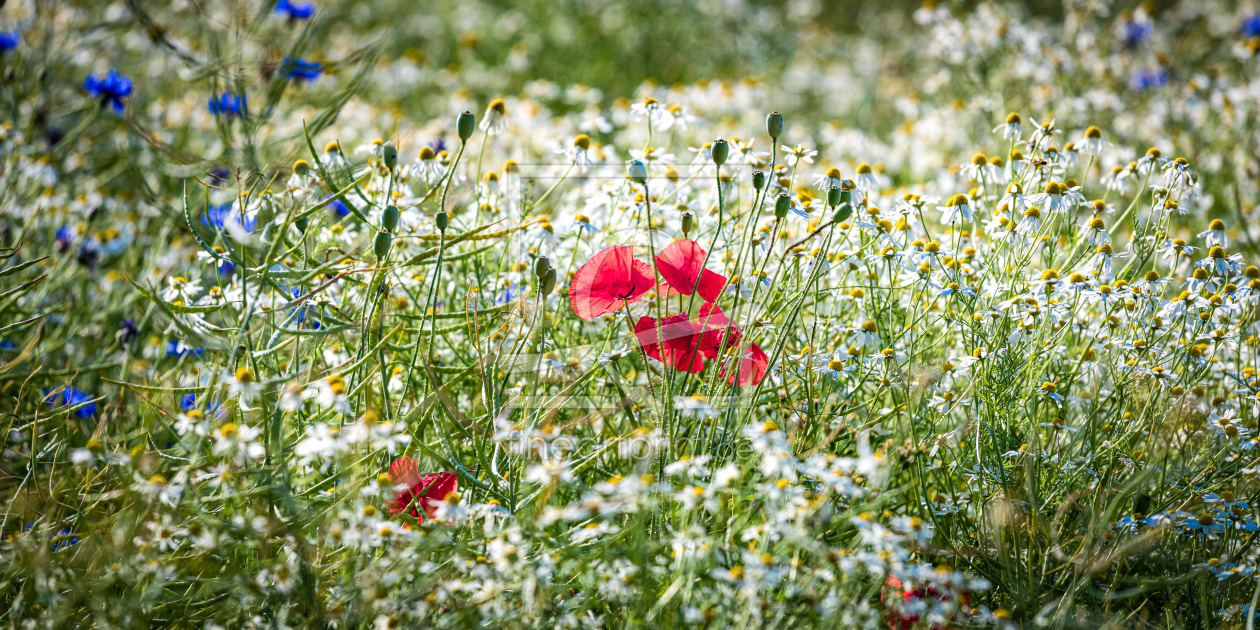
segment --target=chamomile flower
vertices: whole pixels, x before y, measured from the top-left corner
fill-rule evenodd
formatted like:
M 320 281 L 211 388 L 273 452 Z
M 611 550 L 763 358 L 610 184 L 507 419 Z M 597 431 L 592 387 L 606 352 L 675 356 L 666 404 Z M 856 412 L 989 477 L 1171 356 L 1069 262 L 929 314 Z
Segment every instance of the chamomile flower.
M 936 208 L 942 212 L 942 222 L 948 225 L 957 225 L 961 223 L 969 223 L 973 221 L 974 217 L 970 203 L 966 195 L 960 193 L 951 197 L 945 206 L 939 206 Z
M 1018 113 L 1012 112 L 1007 115 L 1004 123 L 993 128 L 993 133 L 1001 133 L 1003 140 L 1014 141 L 1016 142 L 1020 140 L 1021 132 L 1021 117 Z
M 479 128 L 489 136 L 495 136 L 503 134 L 507 130 L 506 113 L 506 106 L 503 100 L 496 98 L 490 102 L 482 119 L 479 124 Z
M 818 151 L 806 148 L 802 145 L 798 145 L 791 147 L 784 145 L 779 148 L 784 152 L 784 159 L 788 166 L 796 166 L 802 162 L 812 164 L 816 155 L 818 155 Z
M 1230 245 L 1230 240 L 1226 232 L 1225 225 L 1223 221 L 1219 219 L 1214 219 L 1210 222 L 1208 230 L 1198 233 L 1198 238 L 1204 238 L 1207 247 L 1219 246 L 1227 249 Z
M 1101 130 L 1095 126 L 1091 126 L 1086 129 L 1083 139 L 1075 144 L 1082 152 L 1091 157 L 1097 157 L 1111 144 L 1103 139 Z

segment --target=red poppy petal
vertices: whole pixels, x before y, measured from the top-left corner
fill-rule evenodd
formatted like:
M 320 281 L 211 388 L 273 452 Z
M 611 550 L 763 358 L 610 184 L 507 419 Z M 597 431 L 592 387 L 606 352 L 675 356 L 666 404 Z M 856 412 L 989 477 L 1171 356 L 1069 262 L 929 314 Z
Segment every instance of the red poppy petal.
M 392 481 L 395 485 L 402 484 L 412 485 L 419 477 L 418 466 L 416 460 L 410 457 L 402 457 L 392 463 L 390 469 L 390 476 Z
M 751 344 L 745 352 L 744 356 L 740 358 L 738 372 L 738 383 L 735 374 L 731 374 L 728 379 L 728 383 L 739 386 L 758 385 L 765 376 L 768 366 L 768 357 L 758 344 Z
M 681 239 L 671 243 L 658 253 L 655 260 L 657 269 L 662 277 L 669 283 L 674 290 L 684 295 L 692 295 L 695 290 L 696 281 L 700 276 L 703 269 L 706 253 L 695 241 L 688 239 Z
M 650 266 L 633 258 L 633 249 L 628 246 L 613 246 L 601 250 L 579 268 L 570 285 L 569 298 L 574 311 L 580 318 L 591 319 L 616 311 L 627 302 L 635 302 L 656 284 Z
M 649 356 L 661 361 L 660 351 L 655 319 L 647 316 L 643 316 L 636 322 L 635 329 L 635 335 L 644 351 Z
M 720 297 L 728 279 L 724 276 L 706 269 L 701 271 L 699 284 L 696 290 L 703 299 L 707 302 L 711 302 L 715 301 Z
M 698 373 L 703 371 L 706 367 L 702 355 L 698 349 L 692 349 L 687 351 L 675 352 L 673 366 L 676 371 L 687 373 Z
M 625 300 L 632 303 L 640 299 L 643 295 L 654 287 L 657 283 L 655 274 L 652 268 L 648 263 L 635 259 L 631 259 L 629 269 L 630 269 L 631 285 L 630 294 L 624 297 Z
M 420 485 L 415 491 L 415 496 L 422 496 L 423 509 L 428 518 L 433 518 L 438 506 L 458 490 L 458 476 L 447 471 L 425 475 Z

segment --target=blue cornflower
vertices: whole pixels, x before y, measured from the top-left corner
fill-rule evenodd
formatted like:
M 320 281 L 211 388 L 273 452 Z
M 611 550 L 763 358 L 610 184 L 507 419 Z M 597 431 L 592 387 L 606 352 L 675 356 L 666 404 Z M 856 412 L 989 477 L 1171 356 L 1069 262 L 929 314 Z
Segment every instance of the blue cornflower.
M 496 305 L 503 305 L 515 301 L 521 294 L 521 290 L 519 286 L 513 283 L 504 288 L 503 290 L 496 295 L 495 301 Z
M 219 276 L 224 277 L 231 276 L 234 272 L 236 267 L 234 263 L 224 258 L 217 269 Z
M 1132 48 L 1149 38 L 1153 30 L 1152 26 L 1149 22 L 1130 20 L 1123 25 L 1123 44 L 1125 48 Z
M 225 92 L 217 97 L 212 96 L 209 100 L 208 108 L 212 115 L 225 117 L 230 120 L 236 118 L 245 118 L 248 114 L 246 94 L 233 95 L 231 92 Z
M 203 354 L 204 350 L 199 347 L 193 347 L 185 345 L 182 341 L 173 340 L 167 342 L 165 352 L 167 356 L 178 357 L 191 353 L 195 356 L 199 356 Z
M 133 87 L 130 79 L 120 75 L 114 70 L 110 70 L 106 76 L 102 77 L 91 75 L 84 81 L 84 89 L 92 96 L 100 100 L 102 105 L 109 104 L 116 114 L 121 114 L 124 109 L 123 98 L 131 95 Z
M 314 4 L 309 2 L 299 2 L 295 3 L 288 0 L 279 0 L 276 6 L 275 12 L 287 16 L 291 21 L 311 19 L 315 9 Z
M 17 48 L 21 41 L 20 33 L 16 30 L 9 32 L 0 31 L 0 53 L 8 52 Z
M 51 546 L 51 550 L 54 551 L 62 550 L 79 542 L 79 538 L 76 536 L 73 528 L 67 527 L 59 530 L 54 534 L 54 537 L 71 537 L 67 540 L 63 540 L 56 542 Z
M 346 204 L 338 198 L 327 204 L 327 207 L 331 209 L 339 218 L 343 218 L 349 215 L 350 211 Z
M 212 397 L 206 411 L 206 416 L 216 419 L 220 418 L 224 411 L 223 405 L 218 401 L 217 397 Z M 186 412 L 195 409 L 199 406 L 197 394 L 186 394 L 181 397 L 181 409 Z
M 91 394 L 69 387 L 58 390 L 45 390 L 45 402 L 51 407 L 69 406 L 73 407 L 90 401 L 94 398 Z M 74 411 L 75 415 L 81 418 L 88 418 L 96 415 L 96 406 L 94 402 Z
M 1142 91 L 1152 88 L 1160 87 L 1166 84 L 1169 78 L 1166 70 L 1162 68 L 1153 69 L 1145 68 L 1140 68 L 1135 70 L 1131 78 L 1130 83 L 1131 87 L 1137 90 Z
M 62 226 L 57 231 L 55 237 L 55 246 L 58 251 L 67 251 L 73 243 L 75 238 L 75 232 L 68 226 Z
M 283 63 L 283 69 L 288 79 L 293 80 L 310 82 L 318 79 L 321 75 L 323 71 L 322 63 L 314 62 L 310 62 L 305 60 L 286 57 Z
M 208 205 L 207 210 L 202 219 L 203 224 L 218 230 L 232 232 L 233 229 L 238 228 L 246 234 L 253 232 L 256 226 L 256 216 L 242 215 L 239 210 L 234 210 L 232 201 L 218 206 Z
M 134 319 L 125 319 L 117 333 L 118 338 L 125 343 L 129 342 L 137 336 L 139 331 L 138 327 Z
M 1260 14 L 1252 14 L 1243 20 L 1241 29 L 1243 36 L 1250 38 L 1255 37 L 1260 37 Z

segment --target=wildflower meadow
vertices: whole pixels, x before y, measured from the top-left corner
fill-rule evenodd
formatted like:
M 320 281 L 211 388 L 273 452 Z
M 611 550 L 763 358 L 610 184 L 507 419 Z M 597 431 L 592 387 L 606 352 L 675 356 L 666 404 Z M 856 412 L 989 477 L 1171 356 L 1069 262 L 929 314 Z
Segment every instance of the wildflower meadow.
M 1260 613 L 1260 156 L 1260 4 L 1248 0 L 1056 1 L 543 0 L 0 0 L 0 625 L 13 628 L 962 628 L 1246 628 Z

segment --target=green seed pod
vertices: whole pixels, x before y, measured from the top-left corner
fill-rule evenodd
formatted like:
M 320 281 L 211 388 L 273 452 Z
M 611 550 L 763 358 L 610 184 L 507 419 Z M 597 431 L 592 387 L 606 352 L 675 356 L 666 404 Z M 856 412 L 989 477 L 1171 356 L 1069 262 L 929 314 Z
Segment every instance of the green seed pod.
M 399 221 L 400 215 L 399 209 L 395 206 L 391 205 L 384 209 L 382 217 L 382 223 L 383 229 L 393 233 L 396 229 Z
M 541 289 L 544 296 L 550 295 L 555 289 L 557 281 L 557 273 L 555 268 L 549 268 L 547 272 L 542 279 Z
M 382 159 L 386 167 L 392 170 L 397 167 L 398 155 L 397 149 L 393 145 L 385 144 L 382 150 Z
M 682 215 L 682 230 L 685 237 L 694 227 L 694 216 L 688 212 Z
M 467 142 L 474 130 L 475 126 L 475 117 L 471 112 L 465 111 L 458 116 L 457 123 L 457 132 L 462 142 Z
M 830 186 L 827 191 L 827 205 L 834 208 L 839 205 L 841 201 L 842 192 L 840 188 L 836 186 Z
M 627 170 L 627 175 L 629 179 L 635 183 L 642 185 L 646 183 L 647 174 L 647 170 L 642 161 L 634 160 L 629 163 Z
M 449 217 L 445 211 L 441 211 L 435 217 L 435 223 L 439 231 L 445 232 L 449 224 Z
M 543 278 L 551 267 L 550 266 L 549 259 L 545 256 L 540 255 L 535 262 L 534 271 L 537 278 Z
M 791 197 L 786 193 L 780 193 L 776 199 L 774 211 L 776 218 L 781 220 L 785 218 L 791 206 Z
M 767 131 L 772 140 L 777 140 L 781 135 L 783 130 L 784 122 L 783 116 L 777 112 L 772 112 L 767 116 L 766 123 Z
M 392 237 L 390 233 L 385 231 L 378 231 L 375 237 L 373 246 L 375 255 L 379 259 L 383 259 L 387 257 L 392 247 Z
M 832 217 L 834 222 L 839 223 L 848 219 L 852 214 L 853 208 L 852 204 L 844 203 L 837 207 Z
M 711 152 L 712 158 L 715 164 L 719 166 L 723 165 L 729 156 L 729 145 L 725 139 L 717 139 L 712 143 Z
M 758 170 L 753 172 L 752 177 L 752 182 L 755 189 L 759 191 L 765 186 L 766 180 L 766 174 L 762 171 Z
M 305 217 L 300 217 L 294 221 L 294 225 L 302 232 L 306 231 L 309 225 L 309 218 Z

